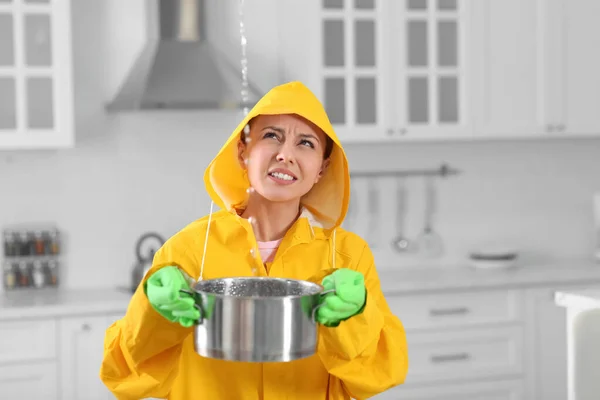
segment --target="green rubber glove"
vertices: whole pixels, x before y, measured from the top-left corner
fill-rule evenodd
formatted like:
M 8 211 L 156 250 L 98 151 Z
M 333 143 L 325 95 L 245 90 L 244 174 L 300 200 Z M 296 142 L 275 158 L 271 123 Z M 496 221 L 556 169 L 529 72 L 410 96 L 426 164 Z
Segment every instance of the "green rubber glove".
M 178 323 L 184 327 L 192 327 L 200 317 L 200 311 L 194 306 L 195 302 L 191 296 L 185 293 L 180 292 L 181 289 L 190 290 L 190 287 L 183 273 L 176 266 L 169 266 L 160 269 L 151 275 L 146 282 L 145 287 L 145 293 L 151 305 L 158 313 L 171 322 Z
M 318 309 L 316 318 L 319 323 L 328 327 L 334 327 L 339 325 L 339 323 L 363 311 L 366 300 L 366 288 L 364 282 L 364 276 L 359 272 L 349 269 L 339 269 L 325 277 L 321 283 L 325 291 L 335 289 L 335 292 L 329 293 L 324 296 Z

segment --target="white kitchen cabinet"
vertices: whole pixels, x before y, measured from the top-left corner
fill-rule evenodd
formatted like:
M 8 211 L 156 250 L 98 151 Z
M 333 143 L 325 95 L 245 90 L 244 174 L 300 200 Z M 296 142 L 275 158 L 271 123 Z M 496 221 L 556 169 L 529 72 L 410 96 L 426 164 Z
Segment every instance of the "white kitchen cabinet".
M 61 318 L 59 326 L 60 337 L 59 352 L 61 369 L 61 398 L 66 399 L 106 400 L 114 398 L 100 379 L 99 375 L 103 354 L 103 346 L 106 329 L 114 320 L 103 315 L 87 317 L 75 317 Z
M 409 344 L 409 370 L 406 380 L 409 384 L 428 382 L 436 383 L 448 381 L 483 379 L 487 378 L 492 379 L 508 376 L 519 377 L 524 373 L 524 362 L 523 329 L 519 326 L 495 326 L 487 328 L 452 330 L 443 330 L 435 332 L 419 333 L 407 332 L 407 340 Z
M 556 306 L 553 300 L 553 290 L 546 288 L 528 290 L 528 311 L 531 321 L 528 337 L 526 338 L 531 357 L 531 372 L 529 378 L 529 394 L 531 398 L 538 398 L 546 400 L 567 400 L 567 376 L 566 317 L 565 310 Z
M 0 391 L 2 399 L 34 399 L 57 400 L 61 399 L 58 393 L 57 374 L 56 362 L 47 362 L 0 365 Z
M 498 380 L 500 381 L 480 382 L 474 382 L 418 388 L 406 386 L 399 386 L 374 397 L 373 400 L 525 400 L 528 398 L 524 396 L 523 382 L 520 380 L 510 380 L 506 381 Z
M 393 88 L 390 84 L 391 20 L 391 2 L 355 0 L 349 1 L 337 0 L 319 0 L 307 2 L 300 0 L 285 0 L 281 6 L 281 52 L 285 80 L 299 80 L 308 86 L 322 102 L 335 129 L 342 141 L 373 141 L 385 139 L 388 131 L 392 134 L 390 107 Z
M 471 134 L 467 104 L 469 98 L 466 94 L 467 76 L 466 62 L 467 47 L 463 42 L 466 36 L 465 18 L 467 2 L 460 0 L 409 0 L 394 2 L 375 0 L 325 0 L 306 2 L 298 0 L 285 0 L 281 7 L 282 56 L 284 60 L 285 80 L 301 80 L 312 90 L 325 106 L 330 119 L 342 141 L 351 142 L 422 139 L 447 136 Z
M 0 0 L 0 150 L 39 149 L 72 147 L 74 143 L 74 120 L 70 0 Z
M 89 316 L 49 317 L 30 319 L 0 321 L 0 393 L 8 398 L 79 400 L 107 400 L 115 398 L 101 381 L 99 375 L 103 354 L 103 346 L 106 329 L 123 314 L 105 314 L 99 313 Z
M 476 1 L 454 0 L 402 0 L 389 2 L 378 0 L 285 0 L 280 3 L 280 38 L 284 80 L 302 80 L 321 99 L 338 134 L 343 142 L 355 142 L 537 138 L 570 137 L 600 134 L 600 119 L 597 115 L 600 93 L 600 56 L 595 50 L 600 43 L 599 2 L 595 0 L 486 0 Z
M 469 80 L 473 102 L 472 119 L 477 138 L 507 138 L 540 136 L 545 130 L 544 95 L 543 97 L 544 83 L 543 78 L 546 66 L 541 56 L 541 52 L 543 16 L 536 0 L 483 0 L 470 2 L 470 59 Z
M 567 333 L 566 310 L 556 305 L 554 298 L 555 290 L 567 290 L 588 289 L 592 287 L 600 288 L 597 284 L 595 285 L 561 285 L 555 288 L 528 289 L 526 308 L 531 322 L 526 340 L 526 347 L 530 349 L 529 353 L 532 358 L 530 366 L 529 381 L 530 392 L 528 397 L 537 399 L 550 400 L 564 400 L 568 398 L 567 373 L 568 364 L 567 345 Z
M 56 324 L 53 318 L 39 318 L 35 319 L 0 321 L 0 392 L 3 398 L 29 398 L 34 399 L 41 398 L 55 400 L 60 398 L 58 391 L 56 353 Z
M 543 91 L 545 118 L 549 134 L 555 136 L 583 136 L 600 134 L 600 119 L 597 114 L 600 103 L 600 55 L 597 50 L 600 45 L 600 25 L 597 20 L 600 13 L 600 2 L 596 0 L 538 0 L 539 9 L 543 16 L 543 33 L 541 47 L 546 67 L 542 87 Z
M 415 140 L 457 137 L 471 137 L 473 133 L 471 118 L 471 97 L 467 92 L 470 86 L 468 58 L 471 50 L 467 40 L 470 29 L 468 15 L 471 2 L 462 0 L 405 0 L 391 2 L 393 6 L 386 18 L 390 27 L 391 47 L 387 46 L 385 50 L 392 58 L 388 83 L 383 82 L 382 86 L 390 85 L 392 89 L 391 106 L 389 110 L 391 116 L 392 136 L 408 140 Z

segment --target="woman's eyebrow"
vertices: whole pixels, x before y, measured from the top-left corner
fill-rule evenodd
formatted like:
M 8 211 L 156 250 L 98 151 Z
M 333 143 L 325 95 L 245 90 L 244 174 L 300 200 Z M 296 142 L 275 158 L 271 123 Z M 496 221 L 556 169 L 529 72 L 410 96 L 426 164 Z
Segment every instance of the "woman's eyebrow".
M 267 130 L 273 130 L 279 133 L 284 134 L 284 129 L 280 127 L 274 126 L 267 126 L 262 129 L 262 131 Z
M 316 135 L 308 133 L 299 133 L 297 136 L 301 138 L 308 139 L 313 139 L 320 143 L 321 142 L 320 140 Z M 275 131 L 281 134 L 285 134 L 285 130 L 283 128 L 276 126 L 266 126 L 260 131 L 271 130 Z
M 298 135 L 298 136 L 302 138 L 310 138 L 316 140 L 318 142 L 320 142 L 320 139 L 315 135 L 306 133 L 302 133 Z

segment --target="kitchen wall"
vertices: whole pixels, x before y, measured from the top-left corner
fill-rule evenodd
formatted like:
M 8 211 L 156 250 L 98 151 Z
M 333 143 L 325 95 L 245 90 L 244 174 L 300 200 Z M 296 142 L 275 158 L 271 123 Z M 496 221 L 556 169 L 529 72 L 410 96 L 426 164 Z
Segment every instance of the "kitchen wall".
M 45 221 L 56 222 L 66 235 L 66 261 L 62 278 L 65 287 L 108 287 L 127 283 L 134 259 L 135 240 L 146 231 L 156 231 L 168 237 L 189 222 L 207 213 L 210 203 L 203 187 L 202 177 L 204 168 L 237 123 L 240 115 L 232 112 L 150 113 L 107 116 L 102 105 L 107 99 L 107 58 L 113 54 L 105 45 L 107 12 L 98 1 L 73 1 L 74 13 L 75 79 L 78 141 L 76 149 L 61 151 L 0 152 L 0 227 L 15 223 Z M 434 226 L 443 236 L 447 250 L 443 259 L 429 262 L 454 266 L 462 261 L 467 251 L 478 243 L 492 241 L 513 244 L 524 252 L 524 259 L 542 263 L 556 259 L 588 258 L 593 247 L 592 194 L 600 188 L 600 139 L 574 140 L 479 142 L 379 145 L 347 145 L 352 170 L 423 168 L 435 167 L 444 161 L 461 170 L 462 174 L 439 182 L 439 203 Z M 380 268 L 410 267 L 421 262 L 415 257 L 399 257 L 385 249 L 394 234 L 393 181 L 382 180 L 379 185 L 383 191 L 382 250 L 376 251 Z M 410 192 L 407 234 L 414 236 L 422 229 L 422 181 L 414 179 L 407 182 Z M 361 213 L 365 213 L 366 199 L 363 191 L 357 204 Z M 357 182 L 356 187 L 364 187 L 364 182 Z

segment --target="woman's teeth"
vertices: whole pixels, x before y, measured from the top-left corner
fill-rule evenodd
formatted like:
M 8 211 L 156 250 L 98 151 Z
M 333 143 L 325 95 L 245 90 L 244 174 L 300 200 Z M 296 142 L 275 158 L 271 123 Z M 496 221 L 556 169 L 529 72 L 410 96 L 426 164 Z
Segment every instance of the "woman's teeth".
M 270 173 L 270 175 L 279 179 L 286 180 L 290 181 L 295 179 L 291 176 L 283 173 L 277 172 L 273 172 L 275 173 Z

